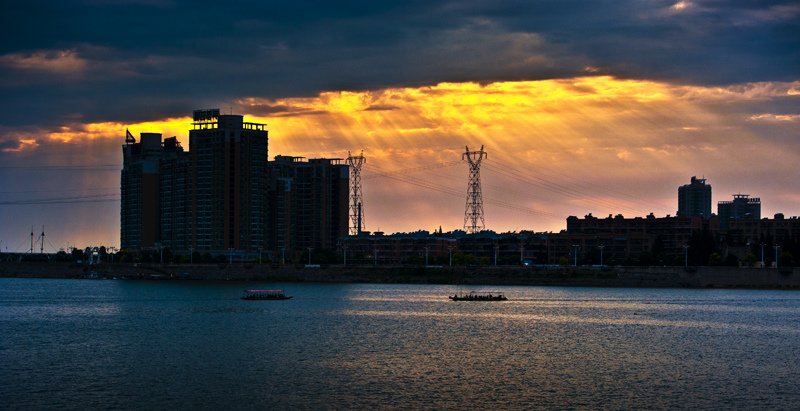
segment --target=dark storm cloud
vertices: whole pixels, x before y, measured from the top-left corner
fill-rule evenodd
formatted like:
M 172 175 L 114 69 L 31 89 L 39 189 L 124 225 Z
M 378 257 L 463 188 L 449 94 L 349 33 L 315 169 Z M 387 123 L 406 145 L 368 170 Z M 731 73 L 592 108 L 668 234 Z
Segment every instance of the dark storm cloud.
M 376 89 L 393 86 L 424 86 L 446 81 L 536 80 L 596 73 L 698 84 L 717 84 L 796 79 L 800 45 L 799 6 L 798 2 L 705 1 L 477 1 L 355 2 L 303 1 L 281 2 L 260 1 L 224 3 L 201 1 L 27 1 L 6 9 L 0 18 L 4 41 L 0 46 L 0 126 L 59 124 L 80 115 L 87 122 L 113 121 L 128 122 L 187 115 L 193 108 L 219 106 L 246 96 L 270 98 L 314 95 L 322 91 Z

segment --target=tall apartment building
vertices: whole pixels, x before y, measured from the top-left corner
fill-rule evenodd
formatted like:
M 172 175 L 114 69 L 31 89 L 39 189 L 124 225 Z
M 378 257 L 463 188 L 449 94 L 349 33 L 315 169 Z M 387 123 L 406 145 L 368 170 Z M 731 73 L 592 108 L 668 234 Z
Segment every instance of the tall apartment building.
M 348 235 L 349 213 L 349 167 L 340 159 L 310 159 L 304 162 L 302 157 L 282 156 L 278 155 L 270 164 L 270 221 L 271 223 L 267 248 L 281 255 L 295 258 L 306 249 L 335 249 L 338 238 Z
M 706 179 L 698 179 L 693 175 L 689 184 L 679 187 L 678 192 L 678 216 L 688 217 L 699 216 L 702 218 L 707 219 L 711 217 L 711 211 L 712 195 L 711 186 L 706 184 Z
M 190 220 L 189 205 L 191 201 L 191 157 L 182 147 L 175 137 L 165 138 L 163 144 L 163 150 L 159 164 L 159 239 L 162 246 L 174 250 L 184 250 L 190 248 Z
M 201 250 L 257 250 L 265 246 L 264 238 L 267 228 L 266 218 L 267 210 L 267 135 L 266 124 L 245 123 L 242 115 L 221 115 L 197 110 L 195 114 L 195 121 L 189 135 L 189 150 L 192 158 L 191 217 L 191 238 L 195 248 Z
M 734 220 L 753 219 L 757 220 L 761 218 L 761 207 L 760 198 L 749 198 L 749 195 L 743 194 L 735 194 L 733 201 L 722 201 L 718 202 L 718 214 L 720 222 L 720 230 L 726 232 L 729 230 L 730 220 Z
M 300 157 L 277 156 L 275 162 L 268 161 L 268 134 L 265 124 L 247 123 L 241 115 L 220 115 L 218 109 L 196 111 L 189 135 L 189 151 L 185 152 L 175 136 L 161 141 L 161 134 L 143 133 L 139 143 L 128 133 L 123 150 L 121 225 L 121 243 L 123 249 L 136 250 L 161 246 L 177 251 L 195 250 L 221 254 L 231 251 L 263 251 L 274 256 L 287 252 L 287 257 L 308 249 L 334 249 L 340 236 L 348 235 L 349 167 L 339 159 L 313 159 L 305 161 Z
M 163 150 L 161 143 L 162 134 L 156 133 L 141 133 L 138 143 L 131 133 L 127 132 L 126 143 L 123 147 L 123 168 L 121 174 L 121 181 L 120 240 L 122 249 L 138 249 L 155 246 L 159 241 L 159 165 Z

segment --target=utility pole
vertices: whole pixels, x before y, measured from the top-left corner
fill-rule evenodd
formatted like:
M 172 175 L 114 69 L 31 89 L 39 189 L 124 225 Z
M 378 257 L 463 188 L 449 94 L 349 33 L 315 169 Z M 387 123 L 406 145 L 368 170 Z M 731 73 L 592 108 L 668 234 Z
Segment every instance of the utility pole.
M 467 194 L 464 224 L 464 230 L 469 234 L 475 234 L 481 231 L 485 228 L 484 213 L 482 200 L 482 196 L 480 174 L 480 166 L 483 158 L 487 158 L 487 154 L 483 149 L 483 144 L 479 151 L 470 151 L 466 145 L 466 152 L 462 154 L 462 160 L 466 159 L 470 167 L 469 180 Z

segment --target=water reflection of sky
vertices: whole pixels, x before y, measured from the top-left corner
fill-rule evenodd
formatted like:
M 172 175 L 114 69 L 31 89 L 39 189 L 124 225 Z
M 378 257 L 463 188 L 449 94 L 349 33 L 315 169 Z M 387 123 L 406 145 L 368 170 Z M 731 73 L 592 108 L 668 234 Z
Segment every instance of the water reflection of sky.
M 104 408 L 225 408 L 335 409 L 350 408 L 446 409 L 459 408 L 526 409 L 636 409 L 719 408 L 723 397 L 727 408 L 784 408 L 797 402 L 800 355 L 795 348 L 800 331 L 800 294 L 789 292 L 756 290 L 586 289 L 517 287 L 490 287 L 506 293 L 509 302 L 454 302 L 446 298 L 456 290 L 453 286 L 401 285 L 74 281 L 58 282 L 0 279 L 0 362 L 0 381 L 16 381 L 14 392 L 0 387 L 0 396 L 15 408 L 59 408 L 91 405 Z M 295 298 L 285 301 L 246 301 L 238 299 L 245 288 L 281 288 Z M 40 291 L 60 289 L 47 297 Z

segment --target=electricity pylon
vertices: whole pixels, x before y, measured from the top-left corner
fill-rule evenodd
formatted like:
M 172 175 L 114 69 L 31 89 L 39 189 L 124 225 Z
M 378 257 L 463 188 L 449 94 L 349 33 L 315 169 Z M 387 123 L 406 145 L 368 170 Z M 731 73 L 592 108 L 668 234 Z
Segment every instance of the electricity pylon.
M 350 218 L 351 220 L 350 235 L 359 235 L 365 226 L 364 223 L 363 203 L 360 174 L 361 168 L 366 161 L 362 150 L 361 154 L 357 156 L 352 156 L 348 150 L 347 162 L 350 167 Z
M 466 151 L 462 156 L 462 160 L 465 159 L 469 162 L 470 168 L 469 181 L 467 193 L 466 206 L 464 224 L 464 230 L 469 234 L 473 234 L 478 233 L 485 228 L 484 213 L 482 200 L 482 196 L 480 176 L 480 167 L 482 159 L 488 157 L 487 153 L 483 150 L 482 144 L 480 151 L 471 151 L 466 146 Z

